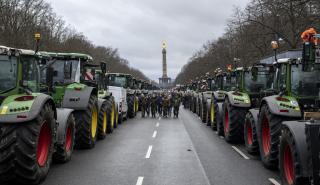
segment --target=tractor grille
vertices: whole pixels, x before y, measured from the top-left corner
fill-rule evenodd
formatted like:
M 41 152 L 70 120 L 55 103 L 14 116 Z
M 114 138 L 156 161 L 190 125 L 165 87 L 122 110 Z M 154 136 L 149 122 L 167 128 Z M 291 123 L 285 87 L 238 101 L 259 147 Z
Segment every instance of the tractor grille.
M 298 100 L 299 104 L 300 107 L 303 112 L 309 111 L 312 112 L 319 111 L 320 105 L 320 100 L 316 99 L 300 99 Z

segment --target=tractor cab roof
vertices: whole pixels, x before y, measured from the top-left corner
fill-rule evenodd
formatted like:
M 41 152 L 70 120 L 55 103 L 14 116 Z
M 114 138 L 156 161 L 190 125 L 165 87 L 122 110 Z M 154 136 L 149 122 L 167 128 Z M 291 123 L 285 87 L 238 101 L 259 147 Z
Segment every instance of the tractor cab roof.
M 0 55 L 13 55 L 17 56 L 21 55 L 28 56 L 34 56 L 40 58 L 49 58 L 50 56 L 44 53 L 45 54 L 39 53 L 41 52 L 35 53 L 35 51 L 31 50 L 23 49 L 13 48 L 4 46 L 0 46 Z
M 107 75 L 111 75 L 120 76 L 127 76 L 134 77 L 132 75 L 124 73 L 107 73 Z
M 93 58 L 89 55 L 80 53 L 62 53 L 48 52 L 43 51 L 39 52 L 42 54 L 46 54 L 53 58 L 64 60 L 76 60 L 85 61 L 90 63 L 93 62 Z

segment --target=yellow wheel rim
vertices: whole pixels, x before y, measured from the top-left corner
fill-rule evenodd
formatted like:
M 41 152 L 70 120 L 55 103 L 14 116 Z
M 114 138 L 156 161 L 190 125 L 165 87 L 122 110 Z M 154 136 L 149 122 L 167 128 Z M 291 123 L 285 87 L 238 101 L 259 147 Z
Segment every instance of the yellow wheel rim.
M 103 115 L 103 133 L 106 133 L 107 125 L 107 112 L 105 111 Z
M 91 134 L 92 138 L 95 138 L 97 130 L 98 120 L 97 108 L 94 106 L 92 110 L 91 126 Z
M 211 117 L 210 115 L 211 119 L 211 123 L 215 122 L 214 121 L 214 107 L 212 103 L 211 106 Z
M 114 126 L 114 118 L 115 114 L 114 105 L 112 106 L 111 119 L 111 128 L 115 127 Z
M 134 112 L 136 112 L 136 101 L 134 99 Z

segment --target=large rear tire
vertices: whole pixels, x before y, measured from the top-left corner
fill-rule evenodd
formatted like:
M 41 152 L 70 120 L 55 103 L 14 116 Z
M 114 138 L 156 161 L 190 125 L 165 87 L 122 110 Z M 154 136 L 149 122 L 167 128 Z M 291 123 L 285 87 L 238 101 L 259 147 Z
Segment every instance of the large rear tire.
M 229 101 L 227 97 L 223 106 L 224 112 L 223 119 L 223 123 L 225 139 L 226 141 L 231 143 L 236 142 L 242 142 L 243 140 L 243 125 L 245 120 L 245 116 L 247 111 L 248 110 L 244 108 L 240 108 L 232 106 Z
M 53 156 L 53 158 L 54 162 L 61 163 L 65 163 L 71 160 L 71 157 L 74 149 L 75 139 L 75 131 L 76 133 L 75 126 L 75 119 L 72 113 L 71 113 L 68 118 L 66 125 L 65 132 L 66 133 L 65 138 L 65 142 L 61 144 L 56 143 L 56 150 Z
M 107 126 L 108 114 L 107 109 L 108 103 L 106 102 L 109 100 L 107 100 L 105 101 L 104 101 L 101 107 L 99 114 L 99 118 L 98 123 L 99 123 L 98 128 L 98 139 L 105 139 L 107 132 Z
M 76 126 L 76 142 L 75 144 L 76 148 L 81 149 L 90 149 L 94 147 L 97 139 L 98 133 L 98 114 L 97 97 L 91 94 L 88 105 L 86 109 L 87 110 L 76 111 L 74 112 L 75 116 Z
M 114 115 L 114 128 L 116 129 L 118 126 L 118 120 L 119 122 L 118 117 L 118 111 L 117 106 L 116 108 L 114 101 L 113 103 L 113 109 L 115 110 Z
M 0 182 L 23 184 L 38 184 L 46 178 L 52 161 L 52 157 L 54 150 L 55 137 L 54 137 L 56 130 L 56 122 L 54 116 L 54 112 L 49 104 L 45 104 L 42 108 L 39 115 L 33 120 L 26 123 L 8 124 L 3 124 L 1 127 L 2 133 L 0 136 Z
M 107 123 L 107 133 L 112 133 L 114 129 L 114 123 L 115 111 L 112 100 L 107 100 L 107 118 L 108 116 Z
M 133 95 L 130 95 L 128 98 L 128 111 L 127 113 L 129 118 L 133 118 L 135 117 L 135 113 L 134 108 L 135 110 L 134 105 L 135 107 L 134 103 L 135 105 L 135 100 Z
M 250 154 L 258 154 L 259 152 L 259 145 L 257 135 L 257 130 L 255 126 L 254 119 L 251 113 L 249 111 L 246 115 L 245 119 L 244 132 L 244 138 L 246 151 Z
M 269 109 L 268 105 L 264 104 L 261 109 L 258 121 L 258 131 L 260 136 L 259 141 L 260 141 L 259 146 L 261 159 L 265 167 L 271 169 L 276 169 L 278 165 L 279 143 L 279 137 L 281 133 L 281 129 L 282 121 L 285 121 L 282 117 L 272 114 Z

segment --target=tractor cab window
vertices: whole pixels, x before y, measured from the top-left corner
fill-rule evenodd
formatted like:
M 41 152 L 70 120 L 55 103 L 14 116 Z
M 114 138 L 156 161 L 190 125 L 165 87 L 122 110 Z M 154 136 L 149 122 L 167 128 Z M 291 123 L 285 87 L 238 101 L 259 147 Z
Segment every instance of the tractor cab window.
M 1 64 L 0 73 L 0 93 L 2 93 L 10 90 L 15 88 L 17 83 L 17 58 L 13 56 L 1 55 L 0 56 L 0 66 Z
M 302 69 L 302 65 L 292 65 L 291 68 L 291 92 L 296 95 L 299 96 L 308 96 L 319 97 L 320 79 L 320 74 L 319 76 L 320 71 L 320 67 L 319 65 L 315 65 L 312 67 L 307 71 L 303 71 Z
M 280 90 L 282 90 L 286 88 L 286 84 L 287 70 L 287 65 L 285 64 L 281 64 L 281 65 L 278 69 L 277 67 L 276 78 L 274 80 L 273 85 L 273 89 Z
M 95 74 L 95 79 L 97 80 L 98 86 L 98 90 L 102 90 L 106 89 L 104 77 L 101 71 L 99 72 L 96 71 Z
M 56 85 L 62 85 L 80 81 L 79 78 L 80 69 L 79 62 L 78 60 L 57 60 L 57 61 L 53 63 L 52 67 L 54 72 L 53 77 L 53 84 Z
M 236 85 L 238 89 L 241 89 L 242 87 L 242 79 L 243 75 L 242 77 L 243 71 L 237 71 L 236 74 Z
M 39 92 L 39 87 L 38 87 L 40 76 L 38 63 L 37 65 L 37 61 L 38 62 L 35 58 L 31 57 L 23 57 L 22 55 L 21 59 L 22 67 L 22 72 L 23 86 L 24 86 L 33 92 Z
M 108 83 L 110 86 L 114 86 L 127 88 L 127 86 L 126 81 L 127 81 L 125 76 L 119 76 L 113 75 L 109 75 L 108 78 Z
M 264 68 L 260 67 L 249 71 L 245 71 L 244 74 L 244 82 L 245 90 L 249 92 L 256 93 L 260 92 L 262 90 L 270 88 L 269 77 L 269 70 L 268 68 Z
M 236 75 L 232 74 L 230 75 L 228 75 L 224 77 L 223 84 L 223 90 L 225 91 L 229 91 L 234 90 L 235 86 L 236 86 L 237 80 Z

